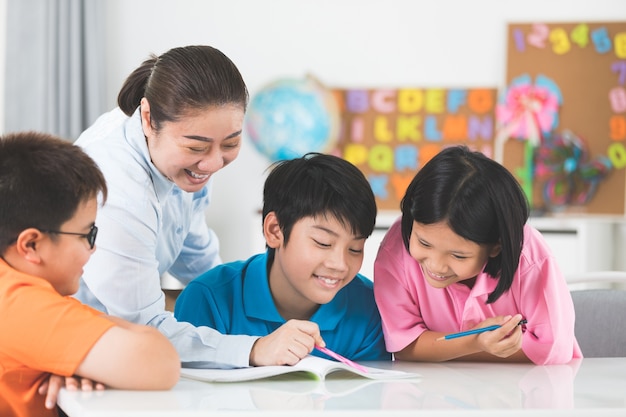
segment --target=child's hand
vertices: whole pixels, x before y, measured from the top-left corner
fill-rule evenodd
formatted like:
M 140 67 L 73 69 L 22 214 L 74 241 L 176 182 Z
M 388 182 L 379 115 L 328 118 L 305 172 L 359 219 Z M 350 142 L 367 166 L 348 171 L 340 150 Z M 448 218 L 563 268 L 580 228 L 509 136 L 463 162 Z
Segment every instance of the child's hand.
M 45 406 L 48 409 L 52 409 L 56 406 L 59 390 L 65 386 L 67 390 L 74 391 L 80 389 L 84 391 L 91 391 L 95 388 L 97 390 L 101 390 L 106 389 L 104 385 L 86 378 L 76 377 L 66 377 L 52 374 L 38 387 L 38 393 L 41 395 L 46 395 Z
M 520 350 L 522 346 L 522 326 L 518 325 L 522 318 L 522 314 L 517 314 L 513 316 L 500 316 L 488 319 L 482 322 L 478 327 L 483 327 L 497 324 L 502 326 L 495 330 L 485 332 L 477 335 L 476 340 L 479 345 L 481 350 L 498 357 L 505 358 L 511 356 Z
M 294 365 L 311 352 L 316 344 L 322 346 L 326 345 L 321 337 L 318 325 L 314 322 L 298 320 L 290 320 L 274 332 L 257 340 L 253 346 L 250 356 L 250 365 L 254 366 L 275 365 Z

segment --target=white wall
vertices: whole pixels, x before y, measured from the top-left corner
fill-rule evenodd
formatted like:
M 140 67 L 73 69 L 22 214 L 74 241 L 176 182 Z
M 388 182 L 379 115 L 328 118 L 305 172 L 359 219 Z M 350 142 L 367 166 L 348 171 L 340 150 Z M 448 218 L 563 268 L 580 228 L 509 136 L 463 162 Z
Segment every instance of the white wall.
M 507 22 L 612 20 L 626 17 L 626 0 L 439 0 L 435 1 L 409 0 L 181 0 L 174 2 L 166 0 L 106 0 L 109 43 L 106 50 L 109 91 L 111 105 L 124 78 L 151 52 L 160 53 L 172 47 L 199 43 L 212 45 L 222 50 L 238 65 L 252 94 L 266 83 L 281 77 L 300 77 L 310 72 L 329 85 L 338 87 L 467 86 L 500 86 L 504 83 L 506 27 Z M 261 233 L 259 220 L 254 214 L 261 204 L 264 173 L 269 161 L 254 150 L 251 143 L 246 142 L 238 160 L 217 175 L 208 221 L 220 236 L 224 261 L 243 258 L 262 249 L 251 236 Z
M 281 77 L 298 77 L 311 73 L 330 86 L 343 87 L 373 87 L 438 86 L 443 87 L 502 86 L 505 74 L 505 58 L 506 24 L 510 22 L 553 21 L 607 21 L 626 18 L 626 0 L 272 0 L 105 0 L 106 14 L 103 18 L 109 35 L 106 50 L 108 103 L 113 107 L 118 90 L 124 78 L 152 52 L 159 54 L 173 47 L 191 44 L 209 44 L 222 50 L 239 66 L 252 95 L 266 83 Z M 254 150 L 251 143 L 246 142 L 238 159 L 217 175 L 208 221 L 220 236 L 224 261 L 243 258 L 262 249 L 252 235 L 261 232 L 259 221 L 253 213 L 260 208 L 264 173 L 269 161 Z M 1 7 L 7 0 L 0 0 L 0 22 L 4 15 Z
M 6 8 L 7 0 L 0 0 L 0 133 L 4 131 L 4 119 L 5 115 L 4 108 L 5 102 L 4 104 L 5 84 L 4 82 L 5 78 L 5 62 L 6 40 Z

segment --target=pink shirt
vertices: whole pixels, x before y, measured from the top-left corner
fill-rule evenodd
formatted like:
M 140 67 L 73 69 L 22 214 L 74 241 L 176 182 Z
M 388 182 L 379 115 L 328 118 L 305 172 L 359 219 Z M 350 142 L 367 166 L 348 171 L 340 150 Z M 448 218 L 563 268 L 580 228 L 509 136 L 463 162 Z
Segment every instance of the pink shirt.
M 583 356 L 574 335 L 574 307 L 566 282 L 544 239 L 538 231 L 527 224 L 524 229 L 524 243 L 518 267 L 511 288 L 490 305 L 486 303 L 487 296 L 495 289 L 497 281 L 486 273 L 479 274 L 472 289 L 459 282 L 438 290 L 428 284 L 418 263 L 410 255 L 404 246 L 401 235 L 401 226 L 399 218 L 389 230 L 382 242 L 374 266 L 374 290 L 377 304 L 381 314 L 387 350 L 391 352 L 400 351 L 415 340 L 426 330 L 450 333 L 471 329 L 484 320 L 492 316 L 522 314 L 528 321 L 522 343 L 523 352 L 536 364 L 561 364 Z

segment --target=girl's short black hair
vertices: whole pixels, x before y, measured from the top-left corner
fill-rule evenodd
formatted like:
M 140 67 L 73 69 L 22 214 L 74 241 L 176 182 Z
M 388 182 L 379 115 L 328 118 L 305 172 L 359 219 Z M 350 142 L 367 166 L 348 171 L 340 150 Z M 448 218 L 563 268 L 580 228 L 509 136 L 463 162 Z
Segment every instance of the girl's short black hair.
M 402 239 L 408 251 L 413 222 L 429 224 L 445 221 L 456 234 L 479 244 L 501 244 L 502 251 L 496 257 L 490 258 L 484 271 L 498 280 L 497 288 L 489 295 L 487 303 L 493 302 L 509 289 L 518 266 L 524 238 L 523 228 L 528 219 L 529 211 L 528 201 L 519 183 L 505 167 L 481 153 L 471 150 L 465 146 L 452 146 L 444 149 L 420 169 L 408 187 L 401 202 L 402 220 Z

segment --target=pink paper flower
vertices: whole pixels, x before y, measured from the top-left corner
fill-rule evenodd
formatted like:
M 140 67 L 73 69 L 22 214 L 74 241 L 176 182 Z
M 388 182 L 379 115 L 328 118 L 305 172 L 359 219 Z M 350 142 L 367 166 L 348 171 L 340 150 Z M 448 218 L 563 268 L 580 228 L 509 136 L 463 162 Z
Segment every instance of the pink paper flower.
M 558 86 L 550 79 L 541 75 L 537 75 L 535 84 L 529 75 L 523 75 L 514 79 L 503 95 L 496 108 L 496 116 L 501 132 L 505 132 L 507 137 L 530 141 L 535 147 L 541 142 L 541 138 L 558 126 L 558 113 L 562 98 Z

